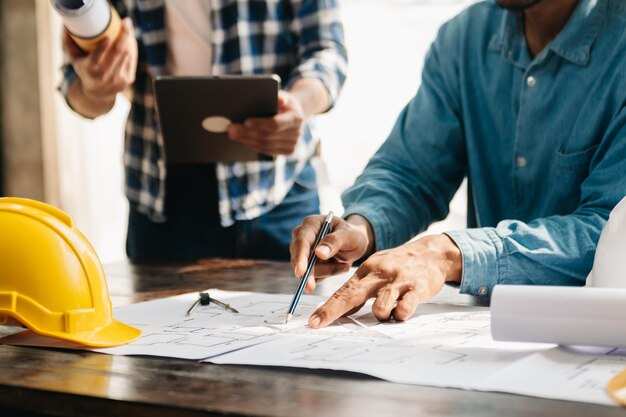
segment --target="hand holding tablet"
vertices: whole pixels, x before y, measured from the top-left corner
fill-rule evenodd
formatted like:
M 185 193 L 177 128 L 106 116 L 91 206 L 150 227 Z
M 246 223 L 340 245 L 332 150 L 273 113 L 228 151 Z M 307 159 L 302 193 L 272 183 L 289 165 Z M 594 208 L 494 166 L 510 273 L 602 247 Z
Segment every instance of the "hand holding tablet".
M 158 117 L 164 141 L 166 162 L 175 164 L 250 161 L 258 160 L 263 157 L 258 152 L 243 144 L 229 139 L 227 132 L 230 123 L 242 123 L 249 118 L 265 118 L 274 116 L 278 111 L 278 93 L 280 86 L 280 78 L 275 75 L 241 76 L 230 75 L 221 77 L 158 77 L 154 83 Z

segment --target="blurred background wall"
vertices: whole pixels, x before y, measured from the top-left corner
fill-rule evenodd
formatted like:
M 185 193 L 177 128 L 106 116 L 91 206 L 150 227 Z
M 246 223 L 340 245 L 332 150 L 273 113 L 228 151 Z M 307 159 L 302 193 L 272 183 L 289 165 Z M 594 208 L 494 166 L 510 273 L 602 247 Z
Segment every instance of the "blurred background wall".
M 127 209 L 127 203 L 123 195 L 122 147 L 124 122 L 129 104 L 120 96 L 112 113 L 93 121 L 84 119 L 72 112 L 56 90 L 61 74 L 61 21 L 50 9 L 48 0 L 0 0 L 0 30 L 1 36 L 0 87 L 0 136 L 3 156 L 0 165 L 5 178 L 0 194 L 34 198 L 55 204 L 68 212 L 95 247 L 103 263 L 123 259 Z M 318 165 L 323 213 L 331 208 L 341 214 L 340 192 L 351 184 L 389 133 L 397 115 L 415 93 L 420 83 L 420 73 L 424 57 L 440 25 L 474 0 L 342 0 L 343 14 L 350 61 L 349 75 L 342 95 L 334 110 L 318 119 L 324 163 Z M 430 228 L 429 232 L 465 227 L 465 192 L 463 188 L 451 203 L 451 214 L 447 220 Z
M 3 192 L 8 195 L 17 195 L 37 199 L 46 199 L 54 203 L 59 203 L 55 190 L 56 168 L 54 135 L 54 110 L 52 106 L 52 77 L 50 57 L 49 30 L 49 20 L 46 7 L 38 7 L 36 0 L 1 0 L 0 5 L 0 28 L 2 43 L 0 64 L 1 94 L 2 153 L 3 183 Z

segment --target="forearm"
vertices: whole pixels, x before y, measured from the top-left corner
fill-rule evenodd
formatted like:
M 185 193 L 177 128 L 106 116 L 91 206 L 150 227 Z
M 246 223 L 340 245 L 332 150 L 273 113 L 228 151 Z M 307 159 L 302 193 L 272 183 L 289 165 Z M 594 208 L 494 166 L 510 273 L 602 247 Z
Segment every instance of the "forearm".
M 305 78 L 296 81 L 291 87 L 289 91 L 298 101 L 303 109 L 305 118 L 307 118 L 327 111 L 330 105 L 330 99 L 328 91 L 319 79 Z
M 334 104 L 339 95 L 347 75 L 347 51 L 345 46 L 343 28 L 338 0 L 315 0 L 306 2 L 291 0 L 294 11 L 294 18 L 291 24 L 292 28 L 297 28 L 298 50 L 297 63 L 285 80 L 286 89 L 291 91 L 293 86 L 303 80 L 315 81 L 321 83 L 322 91 L 327 97 L 313 114 L 321 113 L 329 110 Z
M 116 98 L 116 94 L 111 95 L 95 96 L 86 94 L 82 87 L 81 79 L 76 77 L 68 87 L 67 94 L 67 102 L 74 111 L 87 118 L 93 119 L 109 112 L 114 106 Z

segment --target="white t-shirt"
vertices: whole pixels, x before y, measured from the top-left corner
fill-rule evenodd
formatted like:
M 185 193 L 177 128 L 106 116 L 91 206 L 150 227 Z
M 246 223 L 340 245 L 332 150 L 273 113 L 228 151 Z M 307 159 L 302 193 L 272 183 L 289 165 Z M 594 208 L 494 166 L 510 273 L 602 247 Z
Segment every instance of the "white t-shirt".
M 211 13 L 210 0 L 165 0 L 165 24 L 167 39 L 168 54 L 167 56 L 168 68 L 170 75 L 191 76 L 206 76 L 211 75 L 212 49 L 211 44 Z

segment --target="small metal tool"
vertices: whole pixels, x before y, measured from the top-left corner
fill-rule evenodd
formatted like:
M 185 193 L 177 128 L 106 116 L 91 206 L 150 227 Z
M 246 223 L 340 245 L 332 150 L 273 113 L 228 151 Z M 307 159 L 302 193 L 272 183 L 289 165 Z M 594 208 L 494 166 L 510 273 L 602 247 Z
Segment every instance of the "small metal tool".
M 228 311 L 239 314 L 239 312 L 228 304 L 218 300 L 210 296 L 208 292 L 200 292 L 199 297 L 192 305 L 188 310 L 186 314 L 188 317 L 191 313 L 195 307 L 199 304 L 203 306 L 209 305 L 211 302 L 223 308 Z

